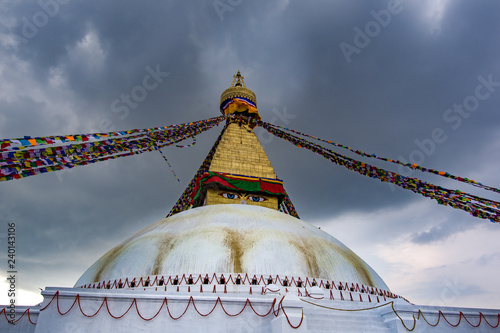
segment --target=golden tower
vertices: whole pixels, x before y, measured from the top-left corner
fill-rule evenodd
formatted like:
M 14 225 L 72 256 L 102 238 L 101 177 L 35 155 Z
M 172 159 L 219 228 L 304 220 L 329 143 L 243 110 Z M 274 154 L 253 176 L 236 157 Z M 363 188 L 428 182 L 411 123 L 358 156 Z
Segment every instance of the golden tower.
M 221 204 L 245 204 L 261 206 L 277 210 L 285 194 L 282 183 L 277 177 L 271 164 L 264 150 L 254 132 L 255 120 L 261 120 L 256 105 L 256 97 L 253 91 L 246 87 L 243 77 L 238 70 L 230 87 L 221 94 L 220 108 L 222 113 L 228 116 L 227 126 L 221 138 L 207 172 L 200 181 L 199 189 L 193 204 L 194 207 L 199 206 Z

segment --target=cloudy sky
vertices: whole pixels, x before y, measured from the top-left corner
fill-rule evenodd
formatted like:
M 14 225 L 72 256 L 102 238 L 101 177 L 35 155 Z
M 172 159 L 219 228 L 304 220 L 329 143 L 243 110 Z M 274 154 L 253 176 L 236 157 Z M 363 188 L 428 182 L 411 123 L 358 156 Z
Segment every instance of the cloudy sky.
M 169 125 L 217 116 L 220 95 L 240 69 L 248 85 L 256 93 L 262 120 L 285 126 L 385 157 L 399 159 L 474 179 L 492 186 L 500 187 L 500 112 L 500 26 L 498 2 L 433 0 L 392 2 L 385 1 L 211 0 L 184 1 L 4 0 L 0 3 L 0 138 L 98 132 Z M 471 216 L 415 194 L 357 174 L 335 165 L 320 156 L 257 132 L 279 177 L 285 180 L 285 186 L 302 219 L 321 227 L 353 249 L 381 275 L 393 292 L 419 304 L 500 308 L 500 292 L 497 285 L 500 268 L 500 226 Z M 0 241 L 6 243 L 7 222 L 16 222 L 19 304 L 34 304 L 42 300 L 39 289 L 48 286 L 72 286 L 83 272 L 100 256 L 132 234 L 165 217 L 201 163 L 220 131 L 221 126 L 199 136 L 195 147 L 164 149 L 179 183 L 159 153 L 154 152 L 0 184 Z M 415 172 L 410 175 L 500 201 L 499 195 Z M 126 105 L 126 96 L 140 91 L 150 70 L 158 73 L 154 87 Z M 2 259 L 0 290 L 6 290 L 6 259 Z M 0 304 L 8 301 L 5 291 L 0 292 Z

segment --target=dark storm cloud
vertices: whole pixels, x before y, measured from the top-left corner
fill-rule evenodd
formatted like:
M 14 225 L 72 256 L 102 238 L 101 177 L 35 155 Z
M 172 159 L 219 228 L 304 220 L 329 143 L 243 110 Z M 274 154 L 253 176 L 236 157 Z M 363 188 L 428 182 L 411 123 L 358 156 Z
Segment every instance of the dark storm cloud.
M 372 33 L 368 45 L 356 46 L 357 31 L 364 31 L 392 7 L 389 1 L 314 1 L 242 1 L 220 10 L 214 1 L 60 1 L 58 9 L 26 42 L 12 43 L 13 33 L 23 38 L 28 20 L 32 25 L 44 9 L 34 1 L 8 1 L 1 4 L 2 14 L 0 97 L 0 136 L 49 135 L 143 128 L 187 122 L 217 116 L 220 93 L 228 87 L 236 70 L 241 70 L 250 89 L 255 90 L 262 119 L 378 155 L 410 161 L 420 157 L 420 164 L 486 182 L 499 180 L 480 163 L 495 164 L 499 159 L 487 151 L 498 133 L 500 89 L 496 87 L 467 118 L 453 111 L 454 104 L 463 104 L 481 83 L 479 76 L 500 83 L 498 30 L 500 26 L 494 14 L 500 6 L 494 2 L 403 1 L 377 33 Z M 103 253 L 133 233 L 164 217 L 187 185 L 218 135 L 220 127 L 199 136 L 197 146 L 181 149 L 169 148 L 164 151 L 181 182 L 177 182 L 160 154 L 152 153 L 0 184 L 2 219 L 18 222 L 21 266 L 26 276 L 43 276 L 38 280 L 25 278 L 26 290 L 51 285 L 58 266 L 68 278 L 57 280 L 58 285 L 71 285 L 85 269 Z M 279 139 L 259 134 L 271 162 L 301 215 L 306 220 L 324 221 L 355 213 L 366 214 L 398 209 L 427 200 L 407 191 L 359 175 Z M 398 233 L 408 235 L 414 244 L 432 244 L 466 230 L 473 219 L 463 213 L 459 224 L 443 219 L 419 221 L 410 217 L 410 227 L 390 219 L 379 219 L 373 232 L 396 237 Z M 164 74 L 142 100 L 126 104 L 134 90 L 144 86 L 145 77 L 157 69 Z M 343 42 L 358 48 L 359 52 L 351 54 L 349 63 L 340 46 Z M 432 132 L 439 127 L 446 139 L 435 141 Z M 461 123 L 443 118 L 449 108 Z M 432 182 L 440 181 L 433 177 L 412 173 Z M 75 260 L 68 259 L 65 253 L 74 254 Z M 452 209 L 439 207 L 438 213 Z

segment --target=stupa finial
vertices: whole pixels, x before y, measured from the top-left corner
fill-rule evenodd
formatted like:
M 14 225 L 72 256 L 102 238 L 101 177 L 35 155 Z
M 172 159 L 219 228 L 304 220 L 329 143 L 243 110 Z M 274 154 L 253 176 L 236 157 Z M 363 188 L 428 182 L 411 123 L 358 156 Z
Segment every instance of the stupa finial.
M 244 80 L 244 78 L 238 69 L 237 75 L 233 75 L 233 80 L 229 88 L 224 91 L 221 96 L 220 103 L 220 110 L 222 114 L 231 114 L 237 112 L 242 112 L 247 111 L 252 114 L 258 119 L 261 117 L 258 114 L 256 103 L 256 96 L 254 92 L 246 87 Z
M 244 83 L 244 78 L 241 74 L 239 70 L 238 70 L 237 74 L 233 76 L 234 78 L 233 83 L 232 81 L 231 87 L 242 87 L 246 88 L 245 81 Z M 236 80 L 236 84 L 235 82 Z

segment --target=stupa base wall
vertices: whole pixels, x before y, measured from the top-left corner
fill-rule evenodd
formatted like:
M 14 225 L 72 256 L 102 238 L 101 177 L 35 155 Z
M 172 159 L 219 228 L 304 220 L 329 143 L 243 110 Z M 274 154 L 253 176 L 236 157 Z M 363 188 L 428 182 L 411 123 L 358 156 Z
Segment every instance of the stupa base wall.
M 39 315 L 38 307 L 34 306 L 34 307 L 21 306 L 9 307 L 0 306 L 0 332 L 13 333 L 31 333 L 35 332 L 35 325 L 38 319 L 38 313 Z
M 8 333 L 15 332 L 79 333 L 88 332 L 241 332 L 287 333 L 319 332 L 382 332 L 386 333 L 413 332 L 499 332 L 500 310 L 423 306 L 414 305 L 401 298 L 368 301 L 357 293 L 351 293 L 352 297 L 337 298 L 328 290 L 315 287 L 300 291 L 296 288 L 279 288 L 273 284 L 264 289 L 258 287 L 251 293 L 224 288 L 209 292 L 179 289 L 166 292 L 155 288 L 104 290 L 77 288 L 48 288 L 43 292 L 44 302 L 38 307 L 27 308 L 17 307 L 17 325 L 10 325 L 2 314 L 0 318 L 0 331 Z
M 419 306 L 408 303 L 401 300 L 396 300 L 391 306 L 382 310 L 381 314 L 384 321 L 390 328 L 392 332 L 402 333 L 403 332 L 454 332 L 500 332 L 500 310 L 463 308 L 453 307 Z

